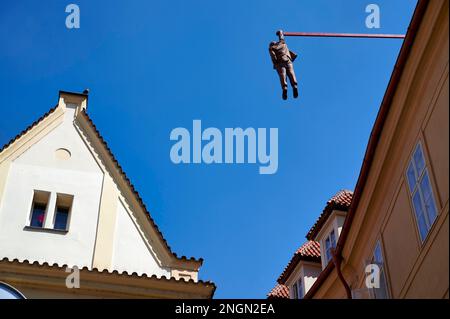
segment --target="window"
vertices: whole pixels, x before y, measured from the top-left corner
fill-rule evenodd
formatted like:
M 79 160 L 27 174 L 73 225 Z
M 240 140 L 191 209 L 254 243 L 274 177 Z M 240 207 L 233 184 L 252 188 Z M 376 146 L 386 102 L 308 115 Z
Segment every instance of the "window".
M 41 228 L 45 227 L 44 226 L 45 219 L 50 193 L 41 191 L 34 191 L 33 200 L 31 210 L 30 223 L 28 224 L 32 227 Z
M 61 194 L 60 193 L 56 194 L 56 201 L 54 201 L 54 195 L 49 192 L 35 190 L 31 207 L 31 212 L 29 220 L 29 224 L 24 228 L 29 229 L 33 229 L 40 228 L 47 231 L 50 230 L 63 231 L 63 232 L 67 231 L 69 227 L 71 211 L 73 200 L 73 195 Z
M 325 239 L 325 264 L 329 262 L 332 258 L 332 255 L 331 250 L 336 247 L 336 238 L 334 228 L 330 233 Z
M 423 242 L 426 237 L 437 216 L 437 210 L 426 163 L 421 144 L 419 143 L 416 148 L 409 163 L 406 174 L 411 198 L 421 239 Z
M 292 288 L 293 295 L 293 299 L 298 299 L 298 291 L 297 282 L 295 282 Z
M 381 247 L 380 242 L 377 242 L 377 243 L 374 250 L 372 258 L 371 263 L 374 264 L 378 265 L 380 271 L 379 274 L 379 288 L 373 288 L 372 293 L 373 291 L 373 297 L 376 299 L 388 299 L 389 297 L 387 284 L 385 270 L 384 265 L 384 261 Z
M 304 297 L 304 291 L 303 282 L 301 278 L 297 281 L 297 299 L 303 299 Z
M 64 194 L 57 194 L 56 207 L 55 213 L 54 226 L 53 228 L 56 230 L 64 230 L 64 231 L 68 229 L 68 225 L 70 209 L 72 205 L 73 200 L 73 196 Z
M 69 212 L 69 208 L 59 207 L 57 207 L 55 219 L 54 229 L 61 230 L 66 230 L 67 226 Z
M 300 278 L 293 284 L 292 289 L 292 293 L 293 299 L 303 299 L 304 297 L 304 288 L 302 278 Z
M 29 224 L 33 227 L 38 227 L 42 228 L 44 223 L 46 209 L 46 205 L 37 203 L 36 202 L 33 206 L 32 213 L 31 224 Z

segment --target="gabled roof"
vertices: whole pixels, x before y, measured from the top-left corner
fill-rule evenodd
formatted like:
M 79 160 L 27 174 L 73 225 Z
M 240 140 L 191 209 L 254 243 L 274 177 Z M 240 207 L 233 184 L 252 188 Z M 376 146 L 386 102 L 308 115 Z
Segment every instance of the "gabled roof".
M 349 207 L 350 207 L 353 195 L 353 192 L 349 190 L 341 190 L 328 200 L 326 205 L 321 214 L 306 236 L 307 240 L 314 240 L 316 236 L 319 232 L 331 214 L 333 210 L 348 211 Z
M 270 299 L 289 299 L 289 288 L 286 286 L 281 284 L 277 284 L 267 295 L 267 298 Z
M 315 262 L 320 264 L 321 260 L 320 249 L 320 243 L 313 241 L 309 241 L 305 243 L 296 251 L 280 276 L 276 281 L 280 284 L 285 284 L 287 280 L 294 270 L 300 261 L 304 261 Z
M 193 257 L 179 256 L 175 253 L 174 253 L 159 229 L 154 220 L 153 220 L 142 199 L 132 183 L 116 159 L 106 142 L 97 129 L 91 118 L 88 116 L 87 112 L 83 109 L 80 114 L 87 122 L 95 132 L 96 136 L 107 151 L 107 152 L 120 174 L 123 176 L 135 197 L 140 204 L 141 208 L 145 211 L 147 220 L 158 235 L 159 238 L 169 253 L 171 255 L 178 260 L 193 263 L 200 267 L 203 262 L 202 258 L 197 259 Z M 31 130 L 42 122 L 58 109 L 58 105 L 57 105 L 35 121 L 0 148 L 0 154 L 4 151 L 9 148 L 17 141 Z M 60 91 L 60 94 L 70 94 L 87 97 L 87 94 L 84 94 L 72 92 Z

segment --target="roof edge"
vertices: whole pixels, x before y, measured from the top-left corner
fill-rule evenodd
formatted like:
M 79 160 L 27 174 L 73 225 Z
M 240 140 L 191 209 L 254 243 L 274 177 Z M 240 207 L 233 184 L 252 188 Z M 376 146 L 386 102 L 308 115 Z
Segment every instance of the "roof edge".
M 203 264 L 204 259 L 202 258 L 188 257 L 183 255 L 179 256 L 174 252 L 172 250 L 153 218 L 151 216 L 148 210 L 139 193 L 135 188 L 111 150 L 106 141 L 100 133 L 85 109 L 83 109 L 80 113 L 91 127 L 94 132 L 96 136 L 104 147 L 107 153 L 110 157 L 115 166 L 119 173 L 126 182 L 132 193 L 135 197 L 142 209 L 145 213 L 147 219 L 150 223 L 161 240 L 164 246 L 172 257 L 179 261 L 193 263 L 195 267 L 200 268 Z
M 353 192 L 346 189 L 342 189 L 336 193 L 332 198 L 328 200 L 326 205 L 318 219 L 310 229 L 305 237 L 307 240 L 314 241 L 317 235 L 318 235 L 330 216 L 333 210 L 338 210 L 348 212 L 349 208 L 349 205 L 342 204 L 336 202 L 337 197 L 341 196 L 343 194 L 351 194 L 353 199 Z
M 75 266 L 77 265 L 70 266 L 66 264 L 51 263 L 45 262 L 31 261 L 25 258 L 22 262 L 18 258 L 10 259 L 7 257 L 3 257 L 5 258 L 0 259 L 0 264 L 17 265 L 27 267 L 33 266 L 41 268 L 64 270 L 68 268 L 72 268 L 77 267 L 81 271 L 82 271 L 98 275 L 115 275 L 128 278 L 143 279 L 149 280 L 163 281 L 169 283 L 179 283 L 189 285 L 198 285 L 206 287 L 211 287 L 211 291 L 210 298 L 212 298 L 214 294 L 217 287 L 214 282 L 210 281 L 204 281 L 200 279 L 196 281 L 192 279 L 187 280 L 183 278 L 175 279 L 177 278 L 171 277 L 161 276 L 159 277 L 154 274 L 150 275 L 144 273 L 141 275 L 139 275 L 135 272 L 130 273 L 126 271 L 119 272 L 118 270 L 111 271 L 105 270 L 107 269 L 100 270 L 96 268 L 89 269 L 87 266 L 81 267 Z
M 278 277 L 277 282 L 280 284 L 285 284 L 287 280 L 292 273 L 301 261 L 316 263 L 320 265 L 321 263 L 321 257 L 303 256 L 299 254 L 295 254 L 286 268 L 286 270 Z

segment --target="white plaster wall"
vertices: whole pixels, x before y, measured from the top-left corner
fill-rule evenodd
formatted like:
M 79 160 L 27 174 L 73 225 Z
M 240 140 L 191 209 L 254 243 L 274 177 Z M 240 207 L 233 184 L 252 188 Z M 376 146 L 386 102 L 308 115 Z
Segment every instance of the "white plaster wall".
M 113 252 L 113 269 L 120 271 L 126 271 L 129 273 L 135 272 L 139 275 L 144 273 L 150 275 L 154 274 L 159 277 L 162 276 L 170 277 L 170 269 L 160 267 L 153 254 L 153 253 L 146 244 L 137 227 L 137 225 L 131 217 L 121 201 L 119 199 L 117 210 L 116 226 L 114 239 Z
M 321 267 L 322 266 L 318 265 L 305 264 L 303 267 L 303 275 L 305 291 L 305 295 L 307 293 L 314 283 L 319 275 L 321 271 Z
M 25 259 L 35 261 L 91 267 L 95 240 L 103 174 L 73 124 L 74 108 L 66 108 L 64 122 L 14 160 L 9 171 L 4 195 L 0 204 L 0 257 L 17 258 L 21 261 Z M 30 212 L 34 190 L 41 190 L 51 192 L 53 196 L 51 201 L 55 201 L 57 192 L 69 194 L 74 196 L 68 233 L 64 234 L 38 231 L 23 230 L 29 222 Z M 55 155 L 55 151 L 59 148 L 67 148 L 71 153 L 71 158 L 67 160 L 60 160 Z M 52 226 L 53 219 L 51 210 L 46 217 L 46 226 Z
M 294 295 L 293 290 L 293 285 L 297 282 L 299 278 L 302 278 L 304 289 L 304 293 L 305 295 L 314 283 L 321 271 L 321 266 L 319 263 L 315 263 L 303 261 L 301 260 L 287 280 L 285 284 L 289 287 L 290 293 L 290 297 L 292 300 Z
M 316 236 L 315 240 L 320 243 L 321 251 L 322 268 L 324 269 L 327 265 L 329 261 L 325 262 L 325 239 L 331 232 L 333 230 L 335 231 L 336 239 L 336 244 L 338 240 L 341 233 L 344 222 L 345 222 L 346 212 L 337 210 L 333 210 L 317 236 Z
M 337 215 L 336 222 L 338 231 L 338 235 L 340 236 L 345 220 L 345 216 L 339 215 Z

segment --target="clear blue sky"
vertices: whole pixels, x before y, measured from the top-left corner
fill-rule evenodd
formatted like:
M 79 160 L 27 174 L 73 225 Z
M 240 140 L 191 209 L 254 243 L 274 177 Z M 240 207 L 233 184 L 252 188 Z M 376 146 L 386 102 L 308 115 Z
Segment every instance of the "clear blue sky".
M 215 298 L 264 298 L 318 216 L 329 197 L 342 188 L 354 189 L 370 131 L 400 48 L 401 40 L 334 39 L 288 38 L 289 48 L 300 55 L 295 65 L 300 84 L 300 99 L 282 101 L 277 76 L 272 67 L 267 48 L 278 28 L 295 31 L 405 33 L 416 2 L 411 0 L 347 1 L 268 0 L 236 1 L 184 0 L 156 1 L 73 1 L 81 8 L 81 29 L 68 31 L 65 26 L 65 7 L 71 1 L 47 0 L 44 5 L 38 1 L 11 1 L 0 9 L 0 94 L 2 98 L 0 122 L 0 141 L 2 145 L 56 104 L 58 90 L 81 91 L 87 87 L 91 89 L 88 112 L 141 195 L 170 245 L 180 255 L 203 257 L 205 261 L 200 273 L 201 279 L 212 280 L 218 285 Z M 173 165 L 168 154 L 173 143 L 169 139 L 170 130 L 179 126 L 190 128 L 194 119 L 201 119 L 203 127 L 275 127 L 279 129 L 279 169 L 275 175 L 259 175 L 256 165 Z M 365 29 L 365 6 L 375 2 L 381 7 L 381 30 Z

